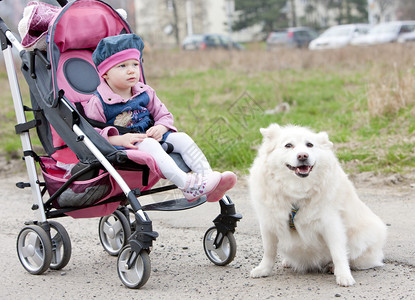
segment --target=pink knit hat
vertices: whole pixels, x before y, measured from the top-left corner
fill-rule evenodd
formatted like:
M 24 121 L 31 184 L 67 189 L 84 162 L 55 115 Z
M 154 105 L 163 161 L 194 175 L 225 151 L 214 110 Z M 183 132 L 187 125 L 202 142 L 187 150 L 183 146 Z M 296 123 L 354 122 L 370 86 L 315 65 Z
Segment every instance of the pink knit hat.
M 109 57 L 99 64 L 97 67 L 98 72 L 101 77 L 105 74 L 107 73 L 107 71 L 116 65 L 122 62 L 127 60 L 134 59 L 138 61 L 140 60 L 140 51 L 137 49 L 128 49 L 121 51 Z

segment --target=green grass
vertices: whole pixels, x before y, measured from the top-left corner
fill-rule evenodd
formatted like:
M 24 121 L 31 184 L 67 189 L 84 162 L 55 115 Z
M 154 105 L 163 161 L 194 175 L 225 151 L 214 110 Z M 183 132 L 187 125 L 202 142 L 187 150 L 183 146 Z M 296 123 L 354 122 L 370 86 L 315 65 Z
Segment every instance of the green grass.
M 402 142 L 400 137 L 410 135 L 414 130 L 414 125 L 402 127 L 402 123 L 408 116 L 403 113 L 380 117 L 370 117 L 367 108 L 365 83 L 362 79 L 366 75 L 358 72 L 344 73 L 335 73 L 319 72 L 313 69 L 300 71 L 286 70 L 275 72 L 262 72 L 254 74 L 243 74 L 229 70 L 220 69 L 204 72 L 184 71 L 173 77 L 168 77 L 156 80 L 157 93 L 176 117 L 176 124 L 180 129 L 189 133 L 203 150 L 216 169 L 237 169 L 245 172 L 251 164 L 256 154 L 256 146 L 262 141 L 258 128 L 267 127 L 270 123 L 295 124 L 310 127 L 317 131 L 327 131 L 335 144 L 338 157 L 350 172 L 374 171 L 379 173 L 404 172 L 415 166 L 413 156 L 414 144 Z M 265 116 L 264 111 L 274 108 L 280 102 L 290 103 L 290 112 Z
M 372 60 L 360 57 L 361 50 L 348 58 L 345 53 L 335 54 L 316 54 L 312 57 L 305 57 L 300 65 L 269 66 L 265 60 L 275 57 L 261 50 L 253 59 L 248 51 L 234 56 L 224 55 L 221 60 L 213 54 L 189 55 L 173 52 L 159 54 L 146 60 L 146 64 L 158 64 L 158 73 L 153 68 L 146 69 L 147 83 L 155 89 L 158 95 L 175 117 L 175 126 L 191 135 L 208 158 L 214 168 L 220 170 L 230 169 L 246 173 L 256 155 L 256 148 L 262 142 L 259 128 L 268 126 L 272 123 L 301 125 L 310 127 L 316 131 L 327 131 L 331 140 L 335 145 L 336 153 L 347 172 L 353 173 L 369 171 L 382 174 L 410 172 L 415 166 L 415 142 L 413 138 L 415 130 L 414 114 L 415 110 L 412 102 L 394 112 L 389 112 L 375 117 L 368 108 L 368 84 L 383 77 L 381 73 L 373 73 L 374 66 L 390 69 L 391 54 L 382 59 L 376 54 Z M 0 94 L 0 103 L 3 108 L 0 114 L 0 151 L 8 157 L 15 157 L 20 149 L 20 139 L 13 134 L 15 121 L 11 98 L 7 88 L 7 78 L 4 71 L 0 71 L 0 87 L 5 93 Z M 289 111 L 275 114 L 264 114 L 265 111 L 273 109 L 282 102 L 288 103 L 290 107 Z M 22 82 L 22 93 L 26 103 L 29 103 L 27 88 Z M 322 66 L 319 55 L 324 55 L 332 62 Z M 175 62 L 182 58 L 184 67 Z M 312 54 L 301 52 L 302 57 Z M 33 138 L 34 144 L 40 144 L 37 139 Z M 406 56 L 399 52 L 399 59 Z M 298 62 L 298 56 L 292 55 Z M 245 61 L 248 67 L 243 68 Z M 167 65 L 163 69 L 160 65 Z

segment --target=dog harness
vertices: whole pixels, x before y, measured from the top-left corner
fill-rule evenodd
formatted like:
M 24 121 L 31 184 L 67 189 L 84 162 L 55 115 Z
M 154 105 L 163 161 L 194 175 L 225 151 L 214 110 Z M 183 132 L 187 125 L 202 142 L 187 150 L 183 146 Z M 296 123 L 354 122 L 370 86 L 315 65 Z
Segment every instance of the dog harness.
M 300 208 L 294 205 L 292 205 L 291 214 L 290 212 L 289 219 L 289 225 L 290 229 L 295 230 L 296 230 L 294 223 L 294 218 L 297 213 L 299 209 Z

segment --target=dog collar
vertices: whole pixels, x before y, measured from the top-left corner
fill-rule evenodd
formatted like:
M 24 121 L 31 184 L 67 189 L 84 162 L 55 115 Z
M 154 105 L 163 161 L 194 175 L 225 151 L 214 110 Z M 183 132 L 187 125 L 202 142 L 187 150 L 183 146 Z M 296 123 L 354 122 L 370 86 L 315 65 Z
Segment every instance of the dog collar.
M 289 225 L 290 229 L 295 230 L 296 230 L 294 223 L 294 218 L 297 213 L 299 209 L 300 208 L 294 205 L 292 205 L 291 212 L 289 216 Z

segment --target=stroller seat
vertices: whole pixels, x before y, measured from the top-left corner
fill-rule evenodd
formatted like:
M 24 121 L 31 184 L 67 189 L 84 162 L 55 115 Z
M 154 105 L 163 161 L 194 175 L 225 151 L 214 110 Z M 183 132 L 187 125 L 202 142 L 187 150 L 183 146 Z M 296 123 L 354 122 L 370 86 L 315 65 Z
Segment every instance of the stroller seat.
M 92 59 L 92 52 L 89 50 L 69 50 L 61 54 L 57 69 L 57 84 L 59 88 L 65 91 L 65 96 L 75 105 L 82 115 L 86 118 L 83 112 L 83 106 L 89 100 L 101 81 L 95 68 Z M 103 180 L 107 176 L 99 175 L 97 170 L 92 170 L 86 178 L 88 181 L 84 183 L 85 177 L 81 178 L 82 182 L 76 182 L 74 187 L 81 192 L 75 194 L 65 191 L 56 201 L 59 207 L 78 206 L 82 202 L 84 205 L 93 204 L 94 200 L 106 200 L 106 198 L 98 195 L 107 196 L 108 189 L 104 185 L 95 183 Z M 89 166 L 85 164 L 80 163 L 73 152 L 68 147 L 64 147 L 65 143 L 52 127 L 53 142 L 55 146 L 61 148 L 51 155 L 57 162 L 62 162 L 66 164 L 78 163 L 72 170 L 72 174 L 81 169 Z M 158 181 L 155 175 L 151 176 L 150 184 L 148 184 L 148 178 L 151 174 L 144 174 L 145 178 L 140 179 L 143 175 L 133 171 L 128 171 L 118 171 L 123 173 L 123 177 L 131 188 L 135 188 L 139 187 L 141 191 L 145 191 Z M 82 214 L 78 211 L 74 213 L 68 212 L 72 217 L 87 216 L 85 217 L 109 215 L 108 208 L 100 212 L 94 208 L 89 210 L 82 210 Z M 191 171 L 178 153 L 171 152 L 169 154 L 180 168 L 187 173 Z M 56 185 L 51 176 L 45 172 L 43 177 L 47 178 L 47 186 Z M 192 205 L 175 204 L 181 209 L 186 207 L 190 208 L 197 204 L 202 204 L 201 199 Z M 65 181 L 63 177 L 65 172 L 62 170 L 56 173 L 58 182 Z M 60 169 L 53 165 L 51 161 L 45 159 L 44 164 L 51 168 Z M 164 210 L 173 210 L 175 206 L 169 203 L 166 208 L 159 207 Z M 108 205 L 110 211 L 116 208 L 116 204 Z M 117 189 L 111 194 L 118 194 L 122 193 L 121 189 Z M 56 192 L 56 188 L 49 189 L 49 192 Z M 136 184 L 140 182 L 144 182 L 140 187 Z M 113 186 L 117 184 L 110 180 Z M 147 157 L 147 153 L 140 154 Z

